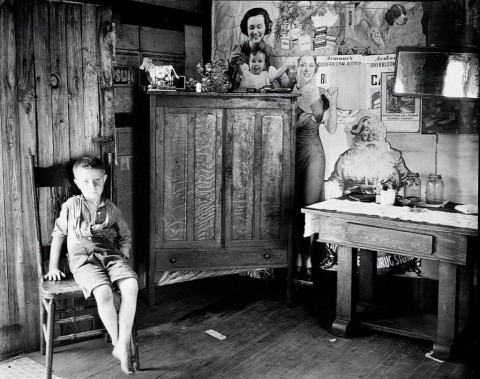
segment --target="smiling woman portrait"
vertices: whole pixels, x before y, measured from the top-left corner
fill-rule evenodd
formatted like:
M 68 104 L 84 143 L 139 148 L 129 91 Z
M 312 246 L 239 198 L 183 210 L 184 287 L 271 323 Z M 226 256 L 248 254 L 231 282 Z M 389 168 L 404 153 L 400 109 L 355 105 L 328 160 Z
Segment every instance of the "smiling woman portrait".
M 252 8 L 246 12 L 241 21 L 240 25 L 240 29 L 243 34 L 249 38 L 245 41 L 232 52 L 231 61 L 231 65 L 249 63 L 250 54 L 257 46 L 263 50 L 268 58 L 271 65 L 278 69 L 282 66 L 282 58 L 273 56 L 274 48 L 264 41 L 264 37 L 273 31 L 273 22 L 270 17 L 268 12 L 263 8 Z M 273 88 L 284 87 L 291 87 L 289 77 L 284 74 L 272 83 Z M 240 80 L 237 76 L 235 87 L 238 87 Z

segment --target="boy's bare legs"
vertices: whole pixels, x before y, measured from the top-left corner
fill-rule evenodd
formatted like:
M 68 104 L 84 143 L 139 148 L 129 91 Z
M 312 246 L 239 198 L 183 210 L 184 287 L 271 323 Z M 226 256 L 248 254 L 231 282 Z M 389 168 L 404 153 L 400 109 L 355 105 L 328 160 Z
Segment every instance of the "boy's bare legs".
M 136 311 L 138 288 L 138 283 L 136 279 L 132 278 L 127 278 L 116 281 L 116 283 L 121 293 L 121 303 L 118 318 L 118 341 L 112 353 L 114 357 L 120 360 L 122 370 L 127 374 L 132 373 L 129 356 L 129 350 L 131 333 Z
M 94 288 L 92 292 L 96 300 L 97 305 L 98 309 L 99 315 L 112 340 L 112 344 L 115 346 L 118 340 L 118 323 L 117 314 L 114 303 L 113 298 L 113 294 L 111 286 L 107 284 L 103 284 L 95 288 Z

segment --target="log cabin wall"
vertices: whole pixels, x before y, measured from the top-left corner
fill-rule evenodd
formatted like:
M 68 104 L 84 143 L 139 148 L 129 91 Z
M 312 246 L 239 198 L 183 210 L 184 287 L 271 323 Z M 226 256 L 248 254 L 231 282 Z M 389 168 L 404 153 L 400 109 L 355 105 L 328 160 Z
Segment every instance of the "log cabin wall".
M 96 5 L 37 0 L 0 1 L 0 253 L 0 357 L 39 348 L 39 315 L 33 204 L 29 191 L 31 185 L 28 168 L 28 153 L 34 153 L 40 166 L 69 161 L 87 152 L 104 157 L 106 152 L 113 151 L 113 132 L 114 128 L 113 109 L 112 60 L 114 38 L 111 8 Z M 43 194 L 44 224 L 49 217 L 47 197 Z M 43 234 L 48 240 L 51 231 L 45 230 Z

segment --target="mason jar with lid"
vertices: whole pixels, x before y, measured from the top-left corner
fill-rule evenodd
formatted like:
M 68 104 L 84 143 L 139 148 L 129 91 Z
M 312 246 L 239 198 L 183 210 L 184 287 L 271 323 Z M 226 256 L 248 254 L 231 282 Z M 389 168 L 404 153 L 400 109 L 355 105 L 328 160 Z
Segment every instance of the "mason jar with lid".
M 443 195 L 444 185 L 441 174 L 429 174 L 428 181 L 426 185 L 426 203 L 430 204 L 434 204 L 438 205 L 443 203 Z
M 420 203 L 421 197 L 421 181 L 419 173 L 410 172 L 407 175 L 404 186 L 404 198 L 414 204 Z

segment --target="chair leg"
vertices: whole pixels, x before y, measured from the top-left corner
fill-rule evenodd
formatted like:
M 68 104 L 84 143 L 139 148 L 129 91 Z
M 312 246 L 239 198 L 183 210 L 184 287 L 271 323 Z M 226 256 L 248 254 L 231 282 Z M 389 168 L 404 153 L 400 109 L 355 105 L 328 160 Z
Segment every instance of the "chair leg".
M 130 341 L 131 356 L 133 368 L 136 370 L 140 370 L 140 365 L 138 348 L 138 344 L 137 329 L 135 321 L 134 322 L 132 326 L 132 329 Z
M 47 318 L 46 353 L 46 379 L 51 379 L 52 375 L 53 351 L 53 334 L 54 330 L 53 326 L 54 320 L 55 300 L 48 300 Z
M 46 346 L 45 338 L 46 340 L 46 334 L 44 330 L 45 320 L 45 313 L 46 311 L 43 304 L 43 299 L 41 299 L 40 302 L 40 351 L 42 355 L 45 355 Z

